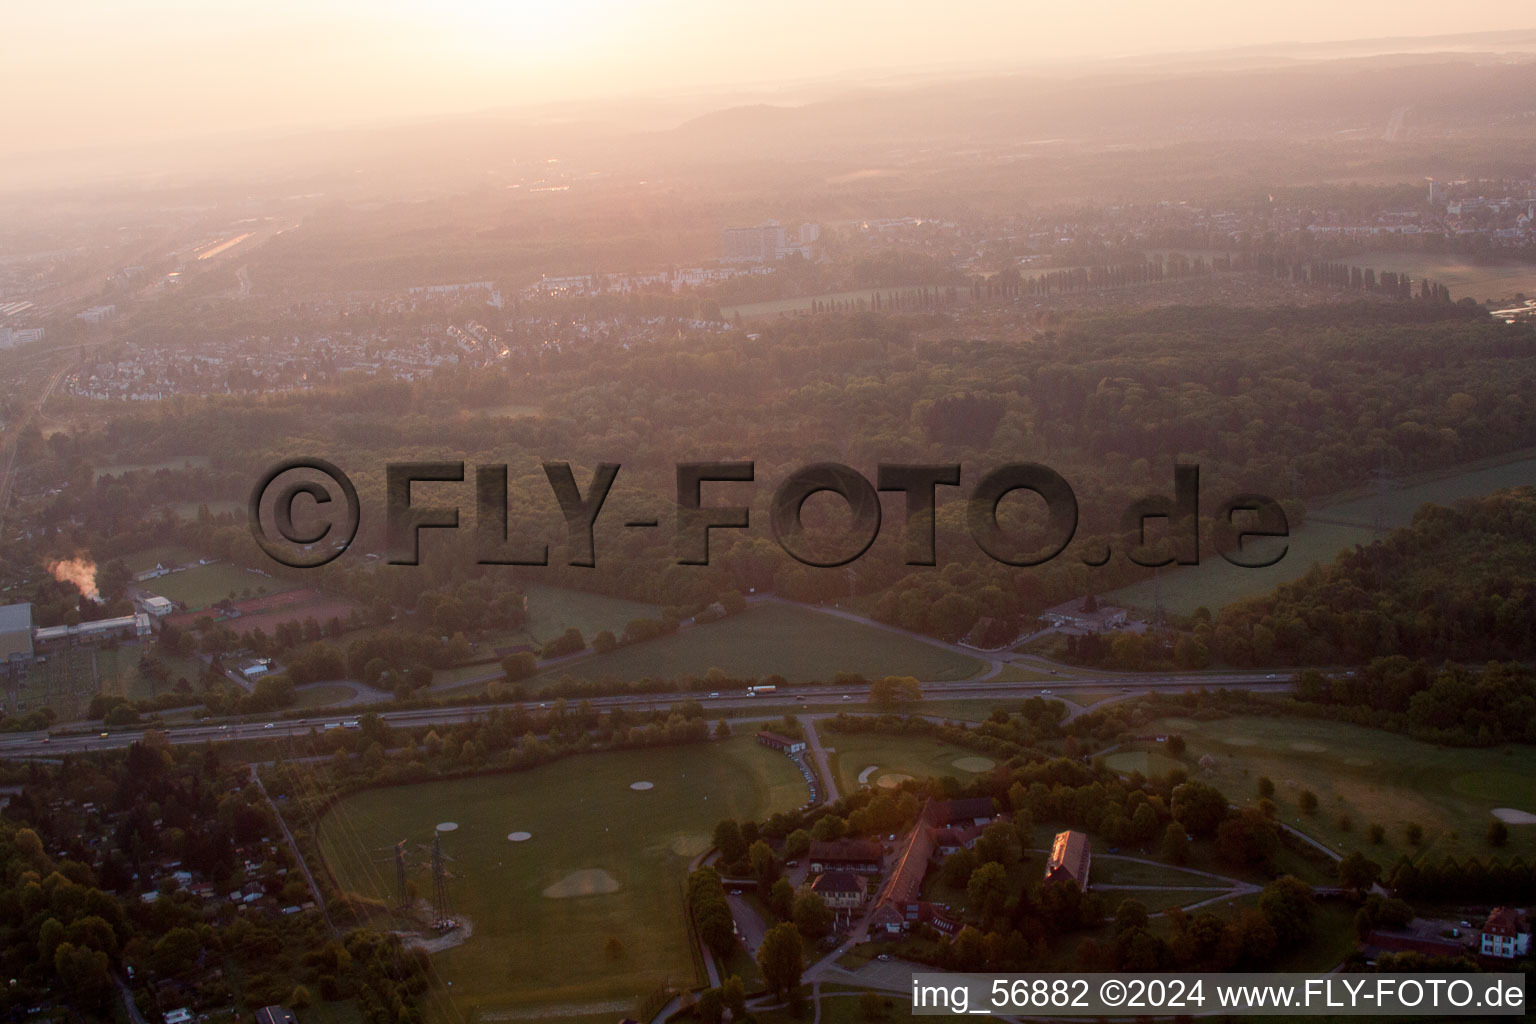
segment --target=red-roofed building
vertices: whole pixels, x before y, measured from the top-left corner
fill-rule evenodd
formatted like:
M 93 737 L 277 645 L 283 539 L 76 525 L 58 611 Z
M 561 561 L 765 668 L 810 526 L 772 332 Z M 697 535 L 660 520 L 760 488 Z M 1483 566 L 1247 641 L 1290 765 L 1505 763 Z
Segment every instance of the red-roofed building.
M 1087 834 L 1069 830 L 1058 833 L 1055 837 L 1044 875 L 1046 881 L 1068 880 L 1074 883 L 1080 890 L 1087 891 L 1091 861 L 1091 845 Z

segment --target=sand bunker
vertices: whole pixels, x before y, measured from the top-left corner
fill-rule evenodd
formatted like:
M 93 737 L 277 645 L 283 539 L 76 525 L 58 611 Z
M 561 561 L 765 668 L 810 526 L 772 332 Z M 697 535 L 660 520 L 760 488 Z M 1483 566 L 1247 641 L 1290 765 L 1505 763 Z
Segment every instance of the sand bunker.
M 903 782 L 911 780 L 912 776 L 899 773 L 887 773 L 880 776 L 877 781 L 877 785 L 886 789 L 893 789 L 899 787 Z
M 512 842 L 518 843 L 530 840 L 532 837 L 531 833 L 526 831 L 515 831 L 508 834 L 507 839 Z
M 675 837 L 671 840 L 670 849 L 676 855 L 686 857 L 694 857 L 710 848 L 712 841 L 708 835 L 684 834 Z
M 860 785 L 867 784 L 871 776 L 878 771 L 878 765 L 869 765 L 861 770 L 857 780 Z
M 1491 813 L 1498 819 L 1508 824 L 1517 824 L 1521 825 L 1536 824 L 1536 814 L 1518 809 L 1508 808 L 1494 808 Z
M 995 767 L 995 761 L 981 756 L 967 756 L 958 758 L 951 762 L 953 766 L 963 771 L 974 773 L 980 773 L 989 771 Z
M 637 781 L 630 784 L 630 789 L 637 791 L 647 791 L 654 788 L 654 784 L 649 781 Z
M 577 898 L 585 896 L 608 894 L 615 892 L 620 888 L 618 881 L 606 871 L 601 869 L 583 869 L 570 874 L 558 882 L 544 889 L 542 895 L 546 898 L 554 899 Z
M 458 823 L 449 821 L 436 824 L 436 830 L 439 832 L 451 832 L 458 829 Z
M 1320 753 L 1325 752 L 1328 748 L 1324 745 L 1309 741 L 1296 741 L 1289 744 L 1290 748 L 1297 751 L 1302 752 Z

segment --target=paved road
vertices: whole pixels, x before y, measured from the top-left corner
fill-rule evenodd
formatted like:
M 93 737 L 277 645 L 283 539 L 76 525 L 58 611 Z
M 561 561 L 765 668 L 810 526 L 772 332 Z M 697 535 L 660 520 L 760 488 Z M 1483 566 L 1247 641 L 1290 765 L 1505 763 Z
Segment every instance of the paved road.
M 795 701 L 840 705 L 842 696 L 855 696 L 848 687 L 816 685 L 793 687 L 771 698 L 732 694 L 712 699 L 707 691 L 590 698 L 590 704 L 601 711 L 619 707 L 644 711 L 668 708 L 685 700 L 696 700 L 705 707 L 706 716 L 717 710 L 751 711 L 769 704 L 779 709 L 791 693 Z M 308 735 L 311 731 L 338 728 L 356 719 L 360 709 L 351 708 L 343 712 L 319 711 L 305 718 L 216 723 L 204 722 L 165 726 L 162 730 L 172 743 L 197 743 L 243 738 L 274 738 Z M 69 723 L 52 736 L 43 731 L 0 734 L 0 758 L 57 757 L 65 753 L 126 747 L 142 738 L 146 728 L 101 730 L 99 724 Z M 1160 690 L 1179 692 L 1206 687 L 1268 691 L 1288 690 L 1290 685 L 1256 673 L 1152 675 L 1118 681 L 1126 692 L 1102 703 Z M 377 712 L 380 718 L 394 726 L 442 725 L 469 722 L 512 706 L 504 703 L 479 704 Z M 1037 684 L 968 681 L 923 684 L 926 697 L 934 699 L 1023 699 L 1045 693 Z M 1104 680 L 1052 679 L 1049 694 L 1068 697 L 1074 688 L 1104 689 Z M 849 711 L 868 712 L 868 708 L 849 700 Z M 551 700 L 536 705 L 528 701 L 524 707 L 546 707 Z
M 838 783 L 830 764 L 827 750 L 822 744 L 815 723 L 815 716 L 803 718 L 801 723 L 804 728 L 806 741 L 815 764 L 817 773 L 820 777 L 822 802 L 835 803 L 840 799 Z

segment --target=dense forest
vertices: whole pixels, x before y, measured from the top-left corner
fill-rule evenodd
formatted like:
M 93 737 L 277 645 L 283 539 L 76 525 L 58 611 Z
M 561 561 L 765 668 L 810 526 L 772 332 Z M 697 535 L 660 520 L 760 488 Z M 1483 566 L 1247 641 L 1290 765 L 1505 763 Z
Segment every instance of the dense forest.
M 1281 501 L 1293 526 L 1304 520 L 1305 501 L 1358 485 L 1384 465 L 1398 474 L 1437 468 L 1536 444 L 1536 331 L 1491 320 L 1474 308 L 1417 300 L 1267 310 L 1173 307 L 1134 313 L 1099 312 L 1008 342 L 967 340 L 947 320 L 923 315 L 833 315 L 777 321 L 755 332 L 693 333 L 632 348 L 607 341 L 515 352 L 504 371 L 448 372 L 415 384 L 361 380 L 307 393 L 169 403 L 72 433 L 22 439 L 31 486 L 54 490 L 30 544 L 4 554 L 13 569 L 84 550 L 103 562 L 168 537 L 219 557 L 259 558 L 242 518 L 211 516 L 177 526 L 153 512 L 172 499 L 241 500 L 262 468 L 296 453 L 322 455 L 348 471 L 364 499 L 359 551 L 383 550 L 383 466 L 408 458 L 508 464 L 508 522 L 523 538 L 550 543 L 550 565 L 530 568 L 475 565 L 472 481 L 453 492 L 464 517 L 460 531 L 427 536 L 423 568 L 366 565 L 354 554 L 301 578 L 375 606 L 413 609 L 432 590 L 429 612 L 468 630 L 504 624 L 518 614 L 514 601 L 490 602 L 482 578 L 504 593 L 532 580 L 639 598 L 690 614 L 731 592 L 772 591 L 807 601 L 869 596 L 871 610 L 886 621 L 946 638 L 966 636 L 985 618 L 1005 626 L 1061 601 L 1142 578 L 1148 571 L 1122 556 L 1134 546 L 1119 517 L 1133 500 L 1172 492 L 1175 463 L 1200 465 L 1203 519 L 1232 493 L 1257 490 Z M 900 495 L 885 497 L 885 525 L 871 550 L 849 569 L 815 569 L 793 562 L 769 536 L 767 506 L 774 487 L 796 468 L 821 460 L 847 463 L 873 479 L 879 462 L 961 463 L 962 487 L 938 489 L 936 568 L 905 565 Z M 1040 462 L 1063 474 L 1077 494 L 1081 521 L 1063 556 L 1032 569 L 1002 565 L 980 552 L 967 529 L 964 496 L 987 470 L 1018 460 Z M 678 565 L 671 533 L 678 461 L 753 459 L 756 483 L 711 485 L 710 504 L 750 504 L 752 529 L 714 531 L 708 567 Z M 582 488 L 600 461 L 623 466 L 597 527 L 597 571 L 564 565 L 566 528 L 539 462 L 569 461 Z M 94 465 L 206 454 L 210 468 L 93 476 Z M 1023 536 L 1033 528 L 1035 505 L 1013 497 L 999 508 L 1005 530 Z M 838 512 L 807 505 L 811 527 L 839 531 Z M 645 516 L 661 519 L 664 529 L 641 535 L 618 524 Z M 1083 562 L 1107 546 L 1117 553 L 1101 568 Z M 1154 525 L 1150 554 L 1165 550 Z
M 1338 561 L 1313 568 L 1306 576 L 1267 595 L 1230 606 L 1220 614 L 1210 635 L 1214 652 L 1231 664 L 1359 664 L 1381 656 L 1398 655 L 1435 661 L 1529 660 L 1536 652 L 1536 489 L 1525 487 L 1459 502 L 1450 507 L 1427 505 L 1417 511 L 1411 524 L 1377 542 L 1342 553 Z

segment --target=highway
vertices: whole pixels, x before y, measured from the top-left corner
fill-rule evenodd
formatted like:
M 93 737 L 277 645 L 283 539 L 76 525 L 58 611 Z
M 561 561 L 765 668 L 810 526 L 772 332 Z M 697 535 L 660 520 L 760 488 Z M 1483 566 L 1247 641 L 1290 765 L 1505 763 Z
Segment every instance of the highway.
M 1147 693 L 1221 687 L 1274 693 L 1291 688 L 1288 673 L 1249 673 L 1128 674 L 1091 677 L 1070 677 L 1027 683 L 978 680 L 924 683 L 924 703 L 937 700 L 1019 700 L 1040 696 L 1070 696 L 1074 690 L 1117 691 L 1099 704 Z M 868 714 L 867 691 L 837 685 L 786 686 L 771 695 L 749 696 L 742 691 L 670 693 L 593 697 L 588 702 L 599 710 L 625 708 L 647 712 L 690 700 L 698 701 L 712 720 L 719 712 L 751 712 L 761 709 L 760 720 L 775 718 L 804 704 L 824 716 L 847 704 L 847 710 Z M 355 722 L 363 711 L 351 707 L 299 718 L 186 723 L 158 729 L 177 744 L 298 737 Z M 123 748 L 142 738 L 147 730 L 141 727 L 113 729 L 72 722 L 53 735 L 43 731 L 0 734 L 0 758 L 55 758 L 67 753 Z M 460 724 L 512 706 L 506 702 L 376 712 L 381 719 L 395 727 Z M 556 698 L 522 702 L 527 709 L 551 706 Z

